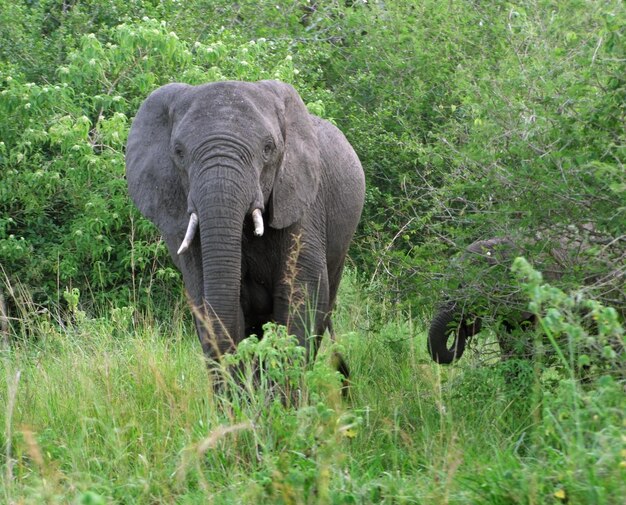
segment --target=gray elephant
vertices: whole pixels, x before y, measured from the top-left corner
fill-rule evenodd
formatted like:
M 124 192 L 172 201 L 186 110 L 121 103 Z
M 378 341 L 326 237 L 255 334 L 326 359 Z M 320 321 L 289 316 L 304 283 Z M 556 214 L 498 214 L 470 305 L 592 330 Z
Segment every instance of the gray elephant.
M 327 330 L 332 333 L 330 316 L 336 297 L 347 251 L 361 215 L 365 191 L 364 175 L 359 159 L 342 133 L 334 125 L 309 113 L 294 87 L 277 81 L 245 82 L 227 81 L 194 86 L 175 83 L 156 89 L 142 104 L 132 124 L 126 148 L 126 172 L 130 196 L 140 211 L 160 229 L 176 267 L 180 270 L 193 310 L 197 331 L 205 356 L 215 358 L 234 349 L 239 341 L 252 334 L 262 335 L 262 326 L 270 320 L 285 325 L 314 356 L 322 334 Z
M 428 351 L 433 360 L 441 364 L 449 364 L 462 357 L 467 340 L 482 330 L 482 316 L 488 311 L 490 316 L 499 315 L 501 326 L 499 334 L 499 342 L 503 356 L 513 355 L 514 349 L 510 336 L 515 330 L 534 323 L 534 315 L 517 306 L 511 292 L 503 285 L 488 293 L 481 293 L 485 285 L 496 286 L 509 269 L 514 257 L 521 254 L 523 248 L 519 247 L 509 238 L 494 238 L 487 240 L 482 240 L 471 243 L 455 263 L 458 269 L 463 271 L 463 278 L 473 278 L 473 282 L 464 283 L 438 307 L 430 325 L 427 342 Z M 488 283 L 484 277 L 489 274 L 494 274 Z M 484 303 L 479 302 L 482 297 Z
M 431 322 L 428 335 L 428 350 L 433 360 L 441 364 L 449 364 L 461 357 L 468 339 L 481 331 L 482 324 L 487 320 L 494 321 L 502 359 L 530 357 L 534 354 L 533 335 L 526 330 L 536 327 L 537 317 L 527 310 L 527 301 L 520 296 L 518 285 L 508 276 L 514 257 L 522 255 L 527 256 L 540 242 L 532 239 L 526 243 L 508 238 L 493 238 L 472 243 L 454 264 L 462 282 L 439 306 Z M 564 280 L 568 273 L 585 269 L 584 285 L 590 285 L 599 280 L 606 284 L 614 282 L 616 286 L 622 285 L 623 276 L 621 263 L 598 277 L 586 263 L 591 242 L 589 236 L 594 230 L 593 226 L 584 224 L 568 230 L 570 234 L 563 234 L 555 247 L 539 247 L 534 262 L 541 266 L 543 279 L 551 283 Z M 603 336 L 604 340 L 588 340 L 580 349 L 582 353 L 597 356 L 596 361 L 616 367 L 624 353 L 624 345 L 620 336 Z M 583 304 L 575 308 L 590 335 L 598 335 L 598 326 L 589 313 L 589 308 Z M 607 344 L 618 358 L 603 356 Z M 583 372 L 589 367 L 585 365 L 580 368 Z M 617 290 L 623 294 L 623 287 Z M 625 314 L 622 307 L 621 318 Z

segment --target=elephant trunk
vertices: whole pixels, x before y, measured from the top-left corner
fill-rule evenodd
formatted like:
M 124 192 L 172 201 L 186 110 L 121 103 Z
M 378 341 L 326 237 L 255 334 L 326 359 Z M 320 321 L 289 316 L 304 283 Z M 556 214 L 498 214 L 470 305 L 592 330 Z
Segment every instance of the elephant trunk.
M 240 311 L 240 299 L 243 223 L 250 204 L 242 175 L 235 170 L 217 167 L 209 169 L 211 173 L 205 182 L 195 185 L 196 191 L 194 200 L 198 211 L 203 273 L 204 314 L 206 319 L 203 323 L 204 329 L 200 336 L 205 355 L 215 357 L 232 350 L 243 333 Z
M 464 351 L 467 337 L 469 336 L 463 318 L 461 311 L 457 310 L 455 304 L 448 304 L 440 308 L 433 318 L 428 335 L 428 351 L 433 360 L 440 364 L 449 364 L 461 357 Z M 452 337 L 452 342 L 448 346 L 448 340 Z

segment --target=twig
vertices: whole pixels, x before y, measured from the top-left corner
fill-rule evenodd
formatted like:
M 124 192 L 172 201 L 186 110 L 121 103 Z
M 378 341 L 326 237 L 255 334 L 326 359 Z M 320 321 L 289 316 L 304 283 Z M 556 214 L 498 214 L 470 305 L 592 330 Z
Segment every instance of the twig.
M 8 316 L 6 304 L 2 288 L 0 285 L 0 334 L 3 348 L 8 350 L 9 346 L 8 320 Z
M 594 65 L 597 54 L 601 45 L 603 41 L 603 37 L 600 37 L 598 41 L 598 43 L 594 51 L 591 62 L 591 65 Z
M 396 234 L 385 248 L 383 252 L 388 252 L 391 248 L 393 244 L 396 240 L 404 231 L 415 219 L 413 216 Z M 372 283 L 376 277 L 383 261 L 384 255 L 381 255 L 381 259 L 378 262 L 374 272 L 371 277 L 370 283 Z

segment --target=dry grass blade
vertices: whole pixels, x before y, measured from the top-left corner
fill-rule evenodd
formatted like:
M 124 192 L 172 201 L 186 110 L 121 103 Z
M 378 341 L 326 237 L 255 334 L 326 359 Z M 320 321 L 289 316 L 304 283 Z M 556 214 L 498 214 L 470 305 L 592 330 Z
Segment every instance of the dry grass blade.
M 221 425 L 214 429 L 209 436 L 197 445 L 196 451 L 199 456 L 205 454 L 210 449 L 214 448 L 217 442 L 229 434 L 235 432 L 252 429 L 254 426 L 251 421 L 244 422 L 229 426 Z
M 193 464 L 197 467 L 198 471 L 200 485 L 206 493 L 210 494 L 210 485 L 204 477 L 200 467 L 200 459 L 221 440 L 227 435 L 233 433 L 254 428 L 253 422 L 248 421 L 231 425 L 220 425 L 213 430 L 205 439 L 183 451 L 182 461 L 175 473 L 177 482 L 179 486 L 184 487 L 185 478 L 187 477 L 189 467 Z

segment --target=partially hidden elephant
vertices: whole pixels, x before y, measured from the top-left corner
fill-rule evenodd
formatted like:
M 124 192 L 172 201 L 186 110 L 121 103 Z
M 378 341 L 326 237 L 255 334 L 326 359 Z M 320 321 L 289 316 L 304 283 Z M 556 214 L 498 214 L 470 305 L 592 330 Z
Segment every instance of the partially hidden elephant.
M 449 364 L 459 359 L 463 354 L 468 339 L 481 331 L 483 322 L 480 313 L 486 308 L 477 306 L 477 286 L 460 285 L 459 289 L 449 294 L 438 306 L 431 322 L 427 339 L 427 348 L 432 359 L 440 364 Z M 475 270 L 469 272 L 470 277 L 475 272 L 484 272 L 489 269 L 508 271 L 515 256 L 523 254 L 523 248 L 507 237 L 476 241 L 468 246 L 457 262 L 459 268 L 470 268 L 474 266 Z M 493 312 L 498 312 L 502 317 L 498 341 L 504 357 L 512 355 L 514 351 L 511 336 L 514 331 L 534 323 L 535 315 L 517 307 L 513 311 L 510 306 L 516 301 L 509 299 L 498 300 L 499 307 L 495 307 L 494 299 L 485 302 Z M 561 275 L 556 271 L 549 271 L 547 279 L 553 279 Z M 497 298 L 498 294 L 488 293 L 489 298 Z
M 568 274 L 586 268 L 587 255 L 591 242 L 580 232 L 593 231 L 589 226 L 583 225 L 572 234 L 562 236 L 554 247 L 547 247 L 532 239 L 528 243 L 506 237 L 475 241 L 453 263 L 459 276 L 453 282 L 457 284 L 445 297 L 436 310 L 430 325 L 427 340 L 427 348 L 432 359 L 440 364 L 449 364 L 461 358 L 469 339 L 481 331 L 484 323 L 489 322 L 496 333 L 501 359 L 534 357 L 536 352 L 535 341 L 536 335 L 529 331 L 538 327 L 538 317 L 528 310 L 527 300 L 521 296 L 519 287 L 510 276 L 510 268 L 515 257 L 535 252 L 534 262 L 541 267 L 543 279 L 550 283 L 565 281 Z M 585 355 L 595 363 L 624 375 L 624 358 L 626 351 L 623 338 L 619 332 L 604 334 L 599 340 L 600 328 L 588 305 L 575 303 L 571 308 L 576 311 L 585 331 L 590 338 L 582 339 L 576 344 L 580 356 Z M 607 261 L 606 265 L 615 266 L 609 273 L 604 272 L 598 276 L 592 269 L 584 270 L 584 280 L 585 286 L 598 282 L 617 287 L 615 291 L 622 294 L 623 263 L 615 265 Z M 582 361 L 578 370 L 584 379 L 592 366 Z M 622 318 L 626 317 L 626 308 L 618 304 L 616 314 Z
M 126 174 L 130 196 L 142 214 L 159 227 L 175 266 L 180 269 L 195 319 L 197 333 L 206 357 L 215 358 L 233 350 L 239 341 L 252 334 L 261 336 L 264 323 L 272 321 L 285 325 L 314 356 L 324 331 L 332 332 L 331 316 L 347 252 L 362 213 L 365 191 L 364 173 L 356 153 L 339 129 L 329 122 L 310 114 L 293 86 L 275 81 L 245 82 L 227 81 L 194 86 L 175 82 L 158 88 L 143 102 L 133 122 L 126 147 Z

